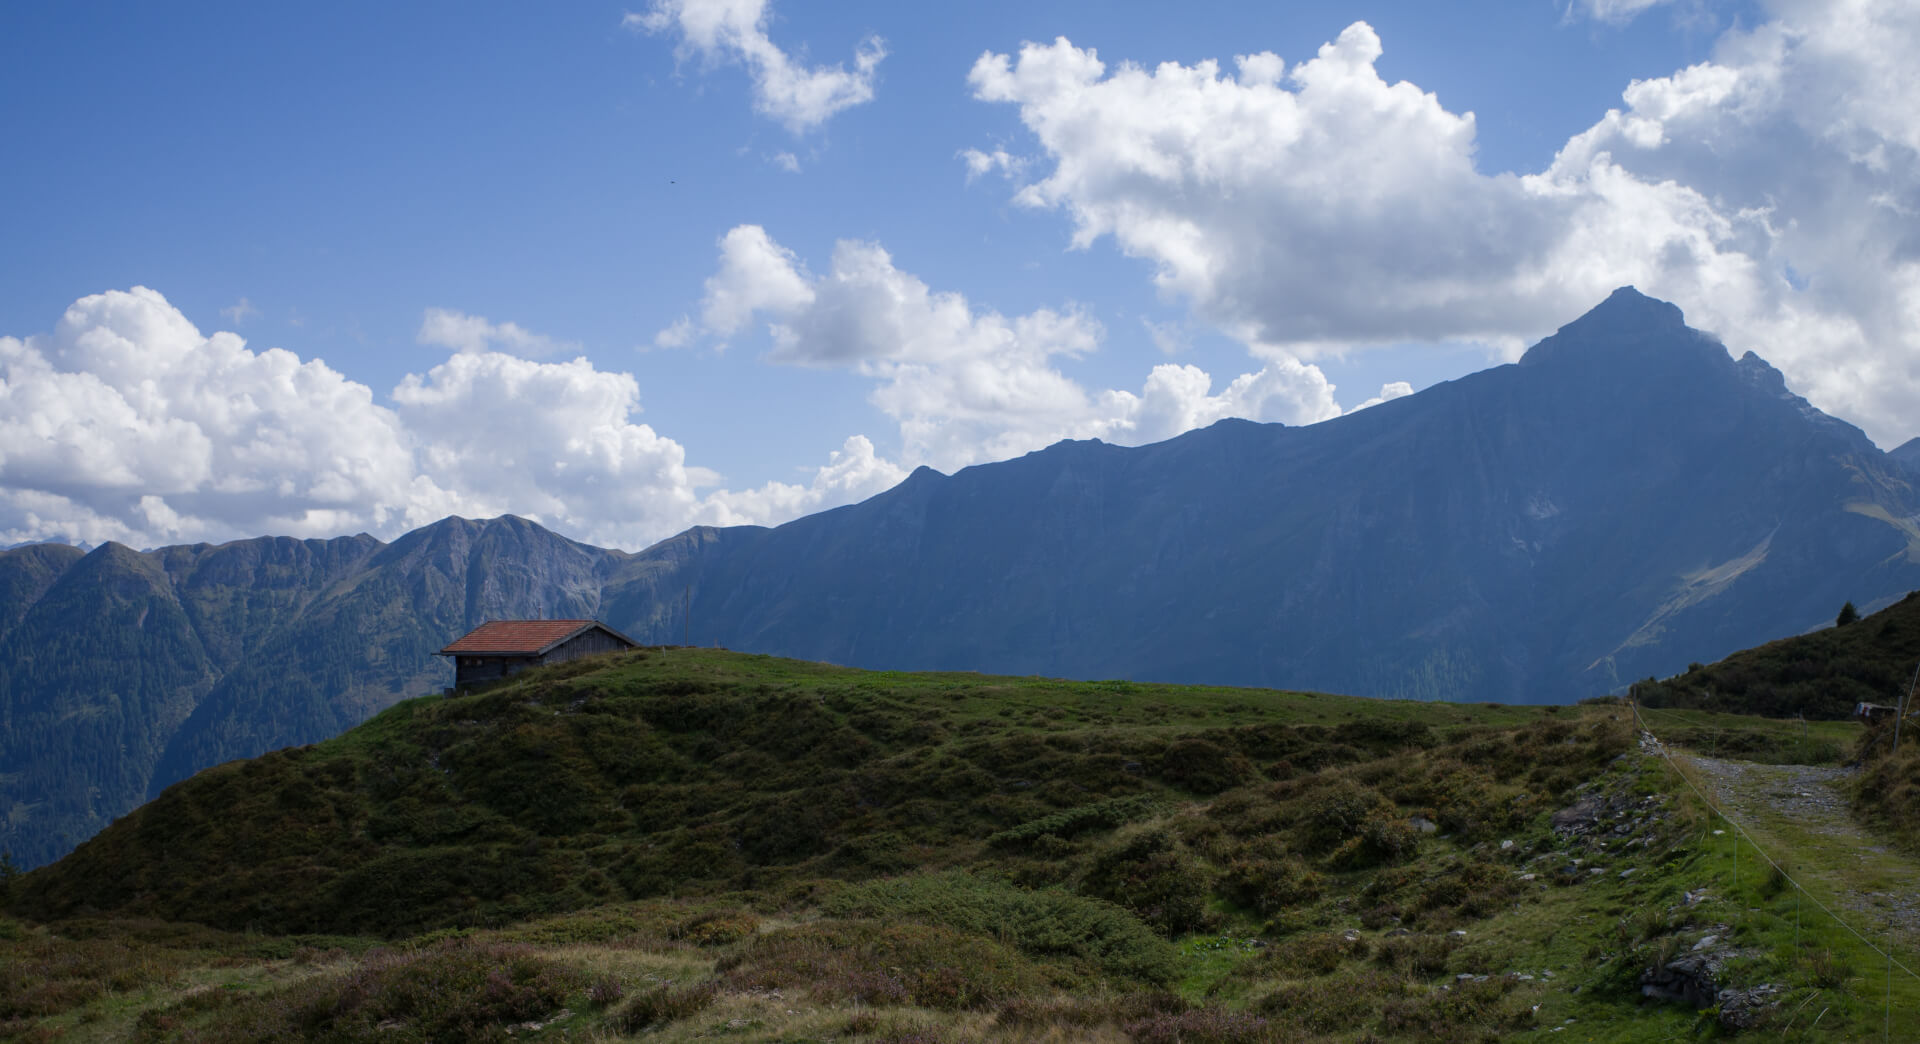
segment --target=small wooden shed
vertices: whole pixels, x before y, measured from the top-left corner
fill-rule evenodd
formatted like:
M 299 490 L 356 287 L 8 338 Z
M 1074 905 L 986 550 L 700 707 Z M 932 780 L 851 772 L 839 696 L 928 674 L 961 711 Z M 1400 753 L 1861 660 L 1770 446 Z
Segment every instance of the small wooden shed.
M 508 677 L 530 667 L 573 660 L 588 656 L 634 648 L 639 644 L 596 620 L 497 620 L 484 623 L 436 653 L 452 658 L 456 670 L 455 691 Z

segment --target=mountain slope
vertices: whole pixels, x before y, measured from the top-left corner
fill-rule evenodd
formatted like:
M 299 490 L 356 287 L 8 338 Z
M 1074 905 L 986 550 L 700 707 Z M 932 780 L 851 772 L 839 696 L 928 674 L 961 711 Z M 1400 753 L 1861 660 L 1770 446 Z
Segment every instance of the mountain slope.
M 387 545 L 365 535 L 323 541 L 268 538 L 137 552 L 112 542 L 87 553 L 45 545 L 0 552 L 1 624 L 0 669 L 0 848 L 29 868 L 52 860 L 166 786 L 212 764 L 331 736 L 398 700 L 445 686 L 452 673 L 433 653 L 453 637 L 490 617 L 594 616 L 607 572 L 626 556 L 572 542 L 512 516 L 481 522 L 449 518 Z
M 1745 649 L 1710 664 L 1691 664 L 1686 671 L 1663 679 L 1650 679 L 1632 685 L 1631 694 L 1649 707 L 1684 708 L 1770 716 L 1836 720 L 1850 717 L 1859 701 L 1895 707 L 1908 692 L 1920 661 L 1920 592 L 1913 592 L 1893 605 L 1855 621 Z
M 450 671 L 434 653 L 454 637 L 487 619 L 537 617 L 591 618 L 597 615 L 604 571 L 621 555 L 569 541 L 520 518 L 508 517 L 483 523 L 451 518 L 374 550 L 352 574 L 328 583 L 291 621 L 275 629 L 246 660 L 232 667 L 170 739 L 149 783 L 150 795 L 210 764 L 332 736 L 396 701 L 445 687 Z
M 1136 450 L 1078 442 L 944 477 L 925 469 L 876 499 L 767 530 L 731 530 L 641 553 L 623 572 L 691 583 L 695 641 L 866 666 L 1301 686 L 1374 695 L 1543 701 L 1576 698 L 1822 622 L 1842 600 L 1881 604 L 1920 583 L 1912 485 L 1858 430 L 1813 410 L 1754 354 L 1735 362 L 1715 340 L 1685 327 L 1675 308 L 1624 289 L 1511 364 L 1306 429 L 1230 421 Z M 615 606 L 648 605 L 648 598 L 609 597 Z M 658 578 L 640 582 L 659 608 Z

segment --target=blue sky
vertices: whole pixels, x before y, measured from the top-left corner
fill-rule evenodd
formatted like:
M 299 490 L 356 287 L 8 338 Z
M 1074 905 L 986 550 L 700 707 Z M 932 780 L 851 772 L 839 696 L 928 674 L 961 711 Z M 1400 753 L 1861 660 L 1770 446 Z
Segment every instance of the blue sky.
M 920 463 L 950 470 L 1079 436 L 1143 443 L 1228 415 L 1303 424 L 1502 361 L 1626 282 L 1680 303 L 1694 322 L 1781 365 L 1793 387 L 1890 447 L 1910 436 L 1920 314 L 1916 85 L 1906 59 L 1920 33 L 1908 4 L 1625 0 L 1484 4 L 1130 4 L 804 4 L 779 0 L 642 0 L 634 5 L 346 4 L 315 12 L 281 5 L 13 5 L 0 9 L 0 195 L 0 543 L 46 538 L 150 544 L 272 533 L 395 533 L 445 514 L 523 513 L 580 538 L 634 549 L 693 523 L 774 522 L 877 492 Z

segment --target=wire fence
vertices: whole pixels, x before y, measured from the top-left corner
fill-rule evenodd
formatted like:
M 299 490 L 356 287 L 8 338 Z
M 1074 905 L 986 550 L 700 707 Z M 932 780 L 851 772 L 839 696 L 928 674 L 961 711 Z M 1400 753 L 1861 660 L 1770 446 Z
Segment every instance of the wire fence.
M 1816 909 L 1832 918 L 1834 922 L 1856 938 L 1859 938 L 1861 944 L 1887 961 L 1887 967 L 1900 969 L 1915 981 L 1920 981 L 1920 973 L 1916 973 L 1891 953 L 1891 943 L 1886 951 L 1875 944 L 1873 939 L 1865 936 L 1843 917 L 1830 909 L 1816 898 L 1783 866 L 1769 854 L 1759 841 L 1753 840 L 1753 832 L 1726 813 L 1707 791 L 1701 791 L 1698 783 L 1693 783 L 1693 777 L 1680 768 L 1680 764 L 1674 761 L 1674 755 L 1654 732 L 1640 713 L 1640 704 L 1631 700 L 1626 700 L 1626 705 L 1634 714 L 1634 722 L 1649 741 L 1653 741 L 1653 746 L 1667 761 L 1667 767 L 1685 783 L 1714 814 L 1734 830 L 1736 837 L 1734 849 L 1734 858 L 1740 858 L 1740 839 L 1745 839 L 1761 857 L 1762 860 L 1795 889 L 1795 894 L 1811 903 Z M 1891 974 L 1886 988 L 1891 995 Z

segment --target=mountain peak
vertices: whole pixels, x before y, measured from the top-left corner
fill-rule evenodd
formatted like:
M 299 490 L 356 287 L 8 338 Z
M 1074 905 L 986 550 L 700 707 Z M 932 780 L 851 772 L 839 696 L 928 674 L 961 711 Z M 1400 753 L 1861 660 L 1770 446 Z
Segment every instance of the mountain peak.
M 1908 471 L 1916 475 L 1920 475 L 1920 437 L 1916 437 L 1888 452 L 1888 456 Z
M 1668 320 L 1672 325 L 1679 326 L 1684 325 L 1684 315 L 1678 307 L 1669 302 L 1646 295 L 1630 284 L 1617 288 L 1601 303 L 1576 322 L 1599 315 L 1642 315 Z
M 1645 295 L 1632 285 L 1618 287 L 1603 301 L 1578 318 L 1560 328 L 1555 337 L 1576 333 L 1604 331 L 1610 335 L 1631 334 L 1647 335 L 1668 332 L 1675 333 L 1683 331 L 1694 333 L 1686 325 L 1683 311 L 1672 303 Z
M 1604 301 L 1529 349 L 1523 357 L 1520 365 L 1560 364 L 1576 360 L 1670 360 L 1707 354 L 1721 361 L 1732 361 L 1717 338 L 1686 325 L 1682 311 L 1675 305 L 1643 294 L 1630 285 L 1614 290 Z

